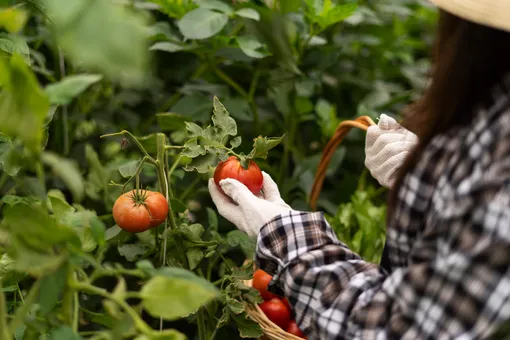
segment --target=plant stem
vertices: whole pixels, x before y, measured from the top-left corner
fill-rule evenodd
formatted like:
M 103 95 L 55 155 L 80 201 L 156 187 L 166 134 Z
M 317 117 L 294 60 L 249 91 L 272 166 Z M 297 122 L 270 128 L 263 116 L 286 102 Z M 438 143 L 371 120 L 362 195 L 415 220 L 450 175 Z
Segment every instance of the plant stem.
M 132 139 L 139 149 L 148 159 L 151 163 L 155 163 L 155 161 L 147 152 L 135 136 L 128 131 L 127 130 L 123 130 L 120 132 L 108 134 L 107 134 L 100 136 L 100 138 L 111 137 L 116 136 L 127 135 Z
M 77 292 L 75 292 L 74 295 L 74 303 L 73 308 L 74 306 L 73 317 L 73 321 L 72 328 L 74 332 L 78 332 L 79 328 L 79 297 Z
M 205 320 L 204 316 L 204 312 L 203 308 L 200 308 L 197 313 L 197 321 L 199 337 L 199 340 L 206 340 L 207 335 L 206 334 Z
M 220 69 L 216 67 L 215 65 L 214 70 L 217 76 L 224 81 L 240 94 L 243 98 L 248 99 L 248 93 L 236 82 L 229 76 Z
M 8 331 L 7 322 L 7 318 L 6 301 L 4 293 L 2 289 L 2 286 L 0 281 L 0 340 L 6 340 L 11 339 L 11 338 Z
M 21 325 L 30 308 L 34 302 L 38 295 L 40 286 L 41 280 L 37 280 L 32 286 L 30 291 L 25 301 L 25 304 L 17 309 L 14 317 L 11 321 L 9 325 L 9 330 L 11 334 L 15 332 L 17 328 Z
M 96 287 L 92 285 L 75 281 L 72 281 L 70 284 L 72 287 L 78 290 L 87 292 L 92 294 L 101 296 L 110 300 L 114 302 L 122 308 L 124 309 L 127 314 L 131 317 L 134 322 L 136 328 L 143 333 L 149 336 L 153 331 L 141 318 L 132 307 L 123 300 L 111 294 L 106 290 L 102 288 Z
M 198 175 L 193 181 L 186 189 L 180 197 L 179 199 L 182 201 L 186 199 L 195 188 L 197 184 L 199 184 L 201 179 Z
M 62 106 L 62 118 L 63 138 L 63 153 L 66 157 L 69 153 L 70 149 L 69 137 L 68 114 L 67 105 Z M 65 64 L 65 60 L 63 52 L 59 46 L 58 51 L 59 57 L 60 75 L 60 79 L 63 79 L 66 75 Z
M 23 304 L 25 303 L 23 295 L 20 289 L 19 284 L 16 284 L 17 289 L 17 293 L 18 293 Z

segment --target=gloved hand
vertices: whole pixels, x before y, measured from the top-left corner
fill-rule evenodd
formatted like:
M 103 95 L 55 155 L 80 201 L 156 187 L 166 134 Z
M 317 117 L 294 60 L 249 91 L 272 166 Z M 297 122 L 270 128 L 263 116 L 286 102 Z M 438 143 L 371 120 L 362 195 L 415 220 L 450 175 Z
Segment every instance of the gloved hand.
M 383 186 L 391 189 L 394 183 L 398 169 L 401 167 L 407 156 L 414 148 L 418 142 L 418 137 L 414 134 L 397 123 L 396 120 L 384 114 L 382 114 L 377 125 L 372 126 L 368 128 L 366 136 L 365 155 L 365 165 L 369 170 L 372 176 Z
M 288 212 L 292 210 L 281 198 L 277 185 L 267 173 L 263 172 L 263 186 L 261 194 L 257 197 L 243 184 L 236 180 L 228 178 L 220 181 L 220 185 L 225 195 L 220 191 L 213 179 L 210 179 L 208 186 L 211 197 L 216 206 L 219 213 L 228 220 L 237 226 L 237 228 L 247 233 L 251 237 L 256 238 L 261 228 L 273 218 L 280 214 Z

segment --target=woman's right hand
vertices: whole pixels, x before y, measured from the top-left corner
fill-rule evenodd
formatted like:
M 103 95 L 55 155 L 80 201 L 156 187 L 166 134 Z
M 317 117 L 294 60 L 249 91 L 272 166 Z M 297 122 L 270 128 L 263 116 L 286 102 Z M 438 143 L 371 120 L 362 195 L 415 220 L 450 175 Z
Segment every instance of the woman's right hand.
M 372 176 L 384 187 L 391 189 L 395 181 L 398 170 L 401 167 L 407 156 L 414 148 L 418 142 L 417 136 L 397 123 L 396 120 L 384 114 L 382 114 L 377 125 L 372 126 L 368 128 L 366 136 L 365 155 L 365 165 L 369 170 Z

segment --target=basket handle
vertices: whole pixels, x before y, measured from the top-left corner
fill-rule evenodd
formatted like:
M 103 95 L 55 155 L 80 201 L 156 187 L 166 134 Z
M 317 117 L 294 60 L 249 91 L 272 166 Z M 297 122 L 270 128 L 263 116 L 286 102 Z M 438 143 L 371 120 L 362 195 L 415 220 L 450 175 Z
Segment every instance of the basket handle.
M 315 210 L 317 201 L 321 191 L 327 170 L 330 161 L 337 147 L 352 128 L 357 128 L 366 131 L 370 126 L 375 125 L 374 121 L 368 116 L 361 116 L 353 120 L 345 120 L 338 125 L 333 135 L 324 149 L 312 187 L 309 203 L 312 209 Z

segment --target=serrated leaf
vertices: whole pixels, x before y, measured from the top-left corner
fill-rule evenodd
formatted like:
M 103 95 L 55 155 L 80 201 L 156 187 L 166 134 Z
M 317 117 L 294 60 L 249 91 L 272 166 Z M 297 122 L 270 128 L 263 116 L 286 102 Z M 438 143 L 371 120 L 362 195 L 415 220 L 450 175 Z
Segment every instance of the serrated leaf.
M 212 120 L 215 126 L 221 130 L 224 136 L 230 135 L 231 136 L 236 136 L 237 132 L 237 125 L 235 121 L 229 114 L 225 107 L 215 95 L 213 102 L 213 113 Z
M 241 36 L 236 38 L 238 44 L 240 48 L 244 53 L 250 57 L 255 58 L 263 58 L 270 55 L 270 54 L 267 50 L 266 46 L 258 41 L 254 36 Z
M 218 157 L 214 154 L 205 154 L 205 155 L 193 158 L 184 168 L 184 170 L 189 172 L 192 171 L 196 171 L 200 173 L 207 173 L 208 171 L 216 166 L 218 162 Z
M 241 145 L 242 140 L 241 136 L 238 136 L 236 137 L 230 141 L 230 146 L 232 146 L 232 148 L 236 148 L 240 145 Z
M 260 15 L 255 9 L 249 8 L 245 8 L 238 10 L 234 13 L 238 16 L 254 20 L 259 21 L 260 19 Z
M 195 158 L 199 156 L 204 155 L 206 154 L 206 150 L 204 146 L 200 145 L 197 144 L 197 139 L 193 139 L 189 141 L 184 145 L 185 149 L 181 152 L 181 155 L 191 158 Z
M 340 5 L 324 10 L 320 15 L 315 18 L 315 20 L 319 25 L 322 30 L 332 25 L 342 21 L 346 19 L 352 15 L 356 11 L 357 7 L 357 3 L 350 3 L 348 4 Z
M 203 133 L 203 129 L 198 125 L 192 122 L 185 122 L 186 130 L 187 130 L 190 137 L 197 137 L 202 135 Z
M 55 272 L 45 276 L 41 279 L 40 294 L 39 304 L 40 306 L 40 311 L 44 316 L 51 311 L 57 304 L 61 297 L 63 291 L 66 284 L 68 267 L 67 266 L 63 266 Z
M 178 275 L 171 276 L 167 275 L 163 276 L 155 276 L 144 285 L 140 292 L 144 309 L 153 317 L 161 317 L 167 320 L 175 320 L 186 316 L 197 311 L 199 307 L 205 304 L 219 295 L 218 289 L 212 284 L 188 271 L 178 271 L 178 268 L 165 268 L 168 274 L 174 273 Z
M 198 8 L 189 12 L 178 21 L 178 27 L 183 36 L 189 39 L 196 39 L 200 40 L 209 38 L 219 33 L 228 22 L 228 15 L 205 8 Z
M 226 298 L 227 304 L 231 312 L 235 314 L 239 314 L 245 311 L 245 304 L 242 302 L 227 296 Z
M 22 57 L 26 64 L 31 65 L 30 54 L 30 50 L 25 39 L 19 35 L 7 34 L 0 34 L 0 50 L 1 50 L 11 55 L 16 54 L 20 55 Z
M 246 312 L 239 315 L 231 314 L 232 318 L 234 319 L 240 332 L 240 336 L 244 338 L 258 338 L 262 336 L 262 330 L 259 324 L 252 320 L 247 317 Z
M 16 176 L 21 168 L 21 158 L 23 158 L 23 154 L 19 152 L 20 150 L 16 148 L 9 137 L 1 133 L 0 134 L 0 169 L 4 171 L 11 176 Z
M 248 154 L 247 158 L 250 159 L 257 158 L 261 158 L 265 159 L 268 155 L 268 151 L 280 144 L 283 138 L 284 137 L 262 137 L 260 136 L 256 138 L 255 137 L 252 151 Z
M 45 92 L 49 99 L 51 104 L 66 105 L 70 103 L 73 99 L 85 91 L 88 87 L 102 79 L 102 75 L 86 74 L 82 74 L 80 75 L 74 75 L 68 76 L 58 82 L 47 85 L 45 89 Z

